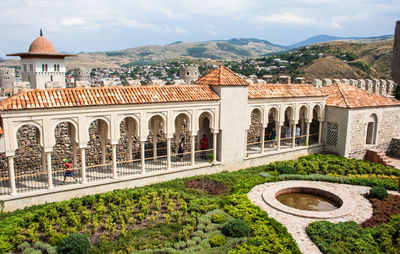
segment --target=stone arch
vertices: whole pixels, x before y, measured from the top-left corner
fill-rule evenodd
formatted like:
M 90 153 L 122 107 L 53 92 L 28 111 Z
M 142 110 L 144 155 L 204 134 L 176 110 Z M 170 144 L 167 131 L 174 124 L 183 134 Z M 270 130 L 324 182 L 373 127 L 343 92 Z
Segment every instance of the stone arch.
M 247 138 L 247 142 L 259 142 L 260 140 L 261 133 L 261 129 L 263 125 L 262 117 L 263 115 L 262 109 L 258 108 L 260 107 L 257 107 L 253 108 L 250 114 L 250 123 Z
M 118 131 L 118 137 L 121 137 L 121 124 L 124 124 L 127 120 L 129 121 L 128 126 L 124 126 L 125 130 L 127 130 L 126 128 L 132 127 L 132 125 L 134 126 L 133 131 L 134 133 L 132 134 L 139 136 L 140 134 L 140 121 L 138 117 L 134 115 L 125 115 L 119 119 L 117 126 L 119 126 Z M 129 120 L 130 119 L 132 120 Z
M 366 123 L 366 144 L 370 145 L 374 145 L 377 143 L 377 139 L 378 119 L 377 115 L 374 113 L 368 116 Z
M 57 121 L 52 125 L 52 133 L 54 133 L 57 127 L 60 123 L 67 123 L 74 127 L 75 141 L 77 143 L 79 143 L 79 132 L 78 123 L 75 121 L 71 119 L 61 119 Z M 52 145 L 54 146 L 54 142 Z
M 309 120 L 310 116 L 310 109 L 309 105 L 305 104 L 301 104 L 298 110 L 297 116 L 298 114 L 298 119 L 303 118 L 307 120 Z
M 102 138 L 106 138 L 110 139 L 110 124 L 111 126 L 109 119 L 108 119 L 104 117 L 93 117 L 88 123 L 87 127 L 86 127 L 88 134 L 89 132 L 90 126 L 91 126 L 93 122 L 97 121 L 97 125 L 99 123 L 101 123 L 101 126 L 96 127 L 101 129 L 100 134 Z M 89 138 L 90 140 L 90 136 L 89 134 Z
M 322 117 L 322 109 L 321 105 L 317 104 L 315 105 L 314 105 L 312 109 L 312 113 L 311 117 L 314 117 L 314 112 L 318 113 L 317 114 L 318 119 L 321 119 Z
M 295 119 L 295 107 L 292 105 L 288 105 L 284 108 L 283 115 L 283 119 L 282 119 L 284 122 L 287 121 L 293 122 Z M 289 122 L 288 124 L 290 124 Z
M 78 132 L 76 122 L 69 120 L 59 120 L 53 125 L 52 132 L 54 140 L 52 146 L 52 151 L 51 155 L 53 175 L 62 176 L 65 166 L 63 160 L 66 159 L 75 167 L 79 164 L 78 159 L 79 152 L 78 151 Z M 54 184 L 61 183 L 53 180 Z M 58 176 L 57 180 L 62 180 Z
M 178 127 L 180 124 L 180 120 L 181 122 L 184 118 L 186 121 L 188 130 L 191 131 L 192 129 L 192 116 L 189 112 L 185 111 L 180 111 L 175 114 L 173 121 L 173 132 L 175 132 L 179 129 Z
M 43 129 L 42 125 L 36 122 L 32 121 L 26 121 L 28 122 L 23 122 L 18 124 L 15 129 L 16 129 L 15 136 L 15 145 L 16 143 L 18 148 L 18 140 L 17 133 L 20 128 L 25 125 L 31 125 L 35 127 L 36 127 L 39 132 L 39 141 L 41 146 L 43 146 L 44 143 L 43 138 Z
M 197 120 L 199 124 L 202 119 L 202 117 L 203 117 L 207 116 L 209 120 L 209 128 L 212 130 L 216 129 L 215 128 L 215 115 L 213 111 L 209 110 L 203 110 L 199 111 Z M 198 126 L 200 130 L 200 123 Z
M 213 145 L 213 137 L 212 133 L 213 129 L 213 116 L 211 112 L 209 111 L 204 111 L 199 115 L 198 120 L 198 124 L 199 128 L 197 137 L 198 141 L 197 143 L 200 145 L 200 141 L 202 138 L 204 134 L 208 140 L 208 146 L 209 148 L 212 143 Z
M 16 180 L 16 184 L 17 192 L 26 192 L 39 189 L 47 188 L 48 185 L 47 174 L 44 155 L 43 146 L 40 142 L 41 136 L 40 129 L 40 125 L 36 123 L 27 122 L 19 124 L 16 133 L 17 143 L 17 148 L 15 152 L 14 165 Z

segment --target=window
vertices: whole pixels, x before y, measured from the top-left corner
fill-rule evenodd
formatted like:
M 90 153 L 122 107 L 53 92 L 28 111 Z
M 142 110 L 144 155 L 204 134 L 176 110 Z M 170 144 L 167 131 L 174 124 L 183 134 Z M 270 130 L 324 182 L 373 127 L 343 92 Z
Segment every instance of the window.
M 335 147 L 337 146 L 338 129 L 338 125 L 337 123 L 329 122 L 326 124 L 328 125 L 327 136 L 327 145 Z
M 45 66 L 46 65 L 42 64 L 42 72 L 46 71 L 45 70 Z
M 45 64 L 45 69 L 46 73 L 48 70 L 48 66 L 49 65 Z
M 23 66 L 24 72 L 27 72 L 27 65 L 25 63 Z
M 57 70 L 57 66 L 58 65 L 54 64 L 54 72 L 58 71 Z
M 377 117 L 375 114 L 371 114 L 373 115 L 370 115 L 367 121 L 367 125 L 366 140 L 366 144 L 370 144 L 371 145 L 376 144 L 377 124 Z
M 50 76 L 51 82 L 53 82 L 53 75 Z
M 33 72 L 33 64 L 30 64 L 30 72 Z

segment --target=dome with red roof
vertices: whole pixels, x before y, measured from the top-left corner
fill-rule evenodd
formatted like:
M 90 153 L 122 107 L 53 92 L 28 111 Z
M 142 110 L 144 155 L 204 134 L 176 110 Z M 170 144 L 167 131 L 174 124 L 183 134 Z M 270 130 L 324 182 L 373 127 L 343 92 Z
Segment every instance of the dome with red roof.
M 52 43 L 46 38 L 42 36 L 40 36 L 34 40 L 31 44 L 29 48 L 29 53 L 56 53 L 56 50 Z

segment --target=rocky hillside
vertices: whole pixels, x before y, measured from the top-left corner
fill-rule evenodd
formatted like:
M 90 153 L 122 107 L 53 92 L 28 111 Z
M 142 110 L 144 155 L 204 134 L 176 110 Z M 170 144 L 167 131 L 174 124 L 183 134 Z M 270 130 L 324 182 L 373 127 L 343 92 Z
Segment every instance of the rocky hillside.
M 390 79 L 391 59 L 392 59 L 393 39 L 374 43 L 334 42 L 332 42 L 319 44 L 320 47 L 316 49 L 316 53 L 320 53 L 324 54 L 324 57 L 315 60 L 311 63 L 305 66 L 300 68 L 300 72 L 303 73 L 307 80 L 324 77 L 329 78 L 377 78 Z

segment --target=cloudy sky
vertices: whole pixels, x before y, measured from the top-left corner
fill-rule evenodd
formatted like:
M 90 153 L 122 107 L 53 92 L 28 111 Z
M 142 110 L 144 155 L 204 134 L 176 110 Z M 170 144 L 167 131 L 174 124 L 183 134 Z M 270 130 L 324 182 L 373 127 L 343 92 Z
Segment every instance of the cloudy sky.
M 115 50 L 153 44 L 162 45 L 177 41 L 191 42 L 241 37 L 246 38 L 252 37 L 267 40 L 277 44 L 288 45 L 318 34 L 326 34 L 340 36 L 373 36 L 387 34 L 393 34 L 395 21 L 400 18 L 400 0 L 233 0 L 66 0 L 0 0 L 0 57 L 8 53 L 27 51 L 29 45 L 39 34 L 39 29 L 43 27 L 44 35 L 53 42 L 57 50 L 70 52 Z

